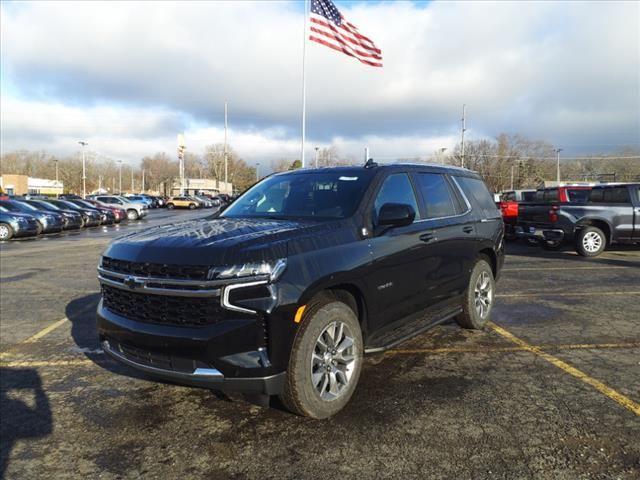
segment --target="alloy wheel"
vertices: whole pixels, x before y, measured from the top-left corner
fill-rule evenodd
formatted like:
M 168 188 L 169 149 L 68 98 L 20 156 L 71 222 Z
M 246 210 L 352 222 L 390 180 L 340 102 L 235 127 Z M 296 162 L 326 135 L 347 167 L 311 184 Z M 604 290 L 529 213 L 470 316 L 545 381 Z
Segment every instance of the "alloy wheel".
M 485 319 L 490 311 L 493 299 L 493 288 L 489 272 L 483 271 L 476 280 L 475 291 L 475 305 L 476 311 L 480 318 Z
M 344 392 L 350 381 L 356 366 L 355 346 L 352 334 L 346 324 L 340 321 L 334 321 L 323 330 L 316 341 L 311 361 L 312 382 L 316 392 L 323 400 L 329 401 L 338 397 Z
M 594 253 L 600 250 L 602 246 L 602 238 L 597 232 L 591 231 L 592 232 L 587 232 L 584 236 L 582 240 L 582 244 L 585 250 L 590 253 Z
M 0 225 L 0 240 L 5 240 L 9 238 L 10 236 L 10 232 L 9 227 L 8 227 L 5 225 Z

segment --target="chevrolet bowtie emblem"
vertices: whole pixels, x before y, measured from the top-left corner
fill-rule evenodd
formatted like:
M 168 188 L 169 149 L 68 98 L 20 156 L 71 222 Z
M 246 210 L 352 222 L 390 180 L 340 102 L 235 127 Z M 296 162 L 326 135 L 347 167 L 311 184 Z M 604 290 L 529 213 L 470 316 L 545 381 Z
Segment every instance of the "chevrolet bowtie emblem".
M 123 283 L 131 289 L 136 289 L 136 288 L 144 286 L 144 282 L 136 279 L 136 278 L 132 276 L 128 276 L 124 279 Z

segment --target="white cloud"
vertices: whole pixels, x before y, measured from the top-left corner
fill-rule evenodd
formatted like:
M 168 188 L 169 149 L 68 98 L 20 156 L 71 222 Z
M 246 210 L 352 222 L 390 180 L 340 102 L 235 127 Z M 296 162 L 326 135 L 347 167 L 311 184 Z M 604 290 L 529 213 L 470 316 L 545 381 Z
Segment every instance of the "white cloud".
M 600 144 L 640 143 L 640 68 L 639 7 L 637 2 L 434 2 L 425 6 L 406 2 L 343 4 L 336 2 L 344 14 L 383 49 L 384 69 L 372 69 L 318 45 L 308 44 L 308 135 L 312 144 L 338 142 L 358 156 L 366 142 L 373 150 L 404 156 L 455 140 L 461 103 L 468 103 L 470 133 L 489 136 L 505 131 L 546 139 L 576 151 L 586 151 Z M 6 148 L 35 148 L 36 143 L 63 149 L 82 134 L 130 159 L 157 149 L 173 152 L 176 131 L 184 130 L 197 145 L 221 140 L 222 102 L 229 99 L 233 147 L 250 158 L 297 155 L 299 129 L 302 15 L 299 6 L 289 2 L 120 2 L 2 4 L 0 31 L 2 38 L 2 144 Z

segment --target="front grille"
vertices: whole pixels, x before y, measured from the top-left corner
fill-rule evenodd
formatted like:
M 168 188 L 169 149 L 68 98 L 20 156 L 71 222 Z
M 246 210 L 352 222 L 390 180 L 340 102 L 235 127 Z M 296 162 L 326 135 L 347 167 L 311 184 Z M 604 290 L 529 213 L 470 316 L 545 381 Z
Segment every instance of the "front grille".
M 143 262 L 133 262 L 115 259 L 108 257 L 102 257 L 102 268 L 115 272 L 146 277 L 199 280 L 207 280 L 209 266 L 172 265 L 170 264 L 158 264 Z
M 113 312 L 126 318 L 142 322 L 166 325 L 195 327 L 209 325 L 221 320 L 224 314 L 219 297 L 184 297 L 165 295 L 147 294 L 128 291 L 102 284 L 102 295 L 104 307 Z

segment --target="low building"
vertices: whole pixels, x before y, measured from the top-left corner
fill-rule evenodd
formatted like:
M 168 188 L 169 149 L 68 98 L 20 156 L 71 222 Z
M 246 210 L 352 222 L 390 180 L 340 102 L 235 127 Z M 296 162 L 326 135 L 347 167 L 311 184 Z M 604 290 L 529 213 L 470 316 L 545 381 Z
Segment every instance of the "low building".
M 212 195 L 223 194 L 227 194 L 231 195 L 233 191 L 233 184 L 215 179 L 195 179 L 185 178 L 184 183 L 184 193 L 188 195 L 193 195 L 203 193 Z M 175 196 L 181 193 L 180 179 L 177 179 L 173 184 L 170 195 Z
M 25 175 L 5 174 L 0 177 L 0 185 L 3 191 L 8 195 L 28 195 L 26 194 L 37 195 L 56 196 L 63 193 L 63 183 L 59 181 L 29 177 Z

